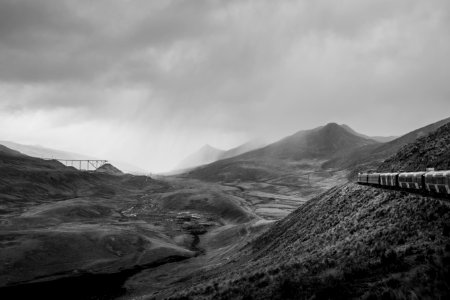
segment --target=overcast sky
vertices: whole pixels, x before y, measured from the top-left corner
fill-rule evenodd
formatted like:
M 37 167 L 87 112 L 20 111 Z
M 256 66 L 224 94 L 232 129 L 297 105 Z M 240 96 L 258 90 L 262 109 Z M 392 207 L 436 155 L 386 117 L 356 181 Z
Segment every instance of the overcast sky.
M 24 0 L 0 0 L 0 139 L 79 152 L 102 158 L 129 161 L 151 171 L 169 170 L 188 154 L 206 143 L 226 149 L 256 137 L 274 139 L 331 122 L 345 123 L 362 133 L 372 135 L 399 135 L 427 124 L 450 116 L 450 0 L 386 0 L 224 1 L 212 0 L 160 1 L 106 0 L 100 1 Z

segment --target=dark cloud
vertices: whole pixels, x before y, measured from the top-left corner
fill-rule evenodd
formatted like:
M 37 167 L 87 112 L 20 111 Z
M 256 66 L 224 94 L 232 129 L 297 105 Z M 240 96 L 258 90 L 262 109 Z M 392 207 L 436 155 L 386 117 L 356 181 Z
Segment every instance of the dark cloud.
M 447 83 L 450 76 L 450 2 L 442 0 L 430 1 L 411 0 L 279 1 L 200 1 L 178 0 L 169 1 L 107 0 L 92 1 L 14 0 L 0 0 L 0 107 L 3 112 L 21 115 L 42 114 L 56 126 L 83 124 L 126 127 L 133 131 L 136 139 L 146 138 L 160 141 L 162 152 L 168 152 L 166 147 L 180 148 L 185 142 L 194 147 L 203 142 L 224 141 L 222 147 L 249 137 L 265 135 L 272 137 L 280 137 L 300 129 L 313 127 L 331 121 L 347 123 L 368 134 L 397 134 L 446 116 L 450 110 L 450 89 Z

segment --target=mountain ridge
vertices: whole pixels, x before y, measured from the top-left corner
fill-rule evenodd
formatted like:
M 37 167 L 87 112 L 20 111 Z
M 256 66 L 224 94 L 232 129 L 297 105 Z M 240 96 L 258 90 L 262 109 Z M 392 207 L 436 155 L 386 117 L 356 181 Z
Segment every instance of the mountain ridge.
M 315 165 L 321 160 L 326 160 L 340 153 L 347 152 L 361 146 L 380 144 L 373 140 L 356 136 L 341 126 L 335 123 L 331 123 L 313 129 L 299 131 L 278 141 L 259 149 L 253 150 L 231 158 L 217 161 L 212 163 L 192 170 L 185 174 L 188 176 L 200 179 L 213 180 L 223 180 L 227 178 L 244 180 L 248 179 L 253 180 L 260 178 L 269 176 L 278 169 L 276 176 L 281 176 L 284 171 L 277 166 L 290 167 L 285 162 L 299 162 L 303 160 L 308 160 Z

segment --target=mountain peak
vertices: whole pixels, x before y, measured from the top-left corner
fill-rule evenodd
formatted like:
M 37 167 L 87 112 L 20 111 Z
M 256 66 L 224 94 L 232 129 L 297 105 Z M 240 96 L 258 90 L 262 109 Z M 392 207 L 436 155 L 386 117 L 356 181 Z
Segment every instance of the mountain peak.
M 348 130 L 342 125 L 340 125 L 334 122 L 330 122 L 332 123 L 328 123 L 324 126 L 319 129 L 323 131 L 344 132 L 348 132 Z
M 323 127 L 328 128 L 342 128 L 342 126 L 334 122 L 329 122 L 331 123 L 328 123 Z
M 191 154 L 184 159 L 178 164 L 177 169 L 185 169 L 190 168 L 201 165 L 207 164 L 217 160 L 225 151 L 216 148 L 208 144 L 205 144 L 199 149 L 195 152 Z

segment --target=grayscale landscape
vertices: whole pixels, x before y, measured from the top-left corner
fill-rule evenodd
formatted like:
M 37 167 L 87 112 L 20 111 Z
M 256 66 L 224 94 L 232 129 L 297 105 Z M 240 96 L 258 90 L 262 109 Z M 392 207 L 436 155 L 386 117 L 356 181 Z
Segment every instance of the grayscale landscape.
M 450 76 L 450 6 L 444 1 L 274 1 L 104 1 L 0 0 L 0 299 L 123 299 L 449 299 L 450 295 L 450 94 L 447 81 Z M 383 184 L 382 175 L 395 177 L 394 185 Z

